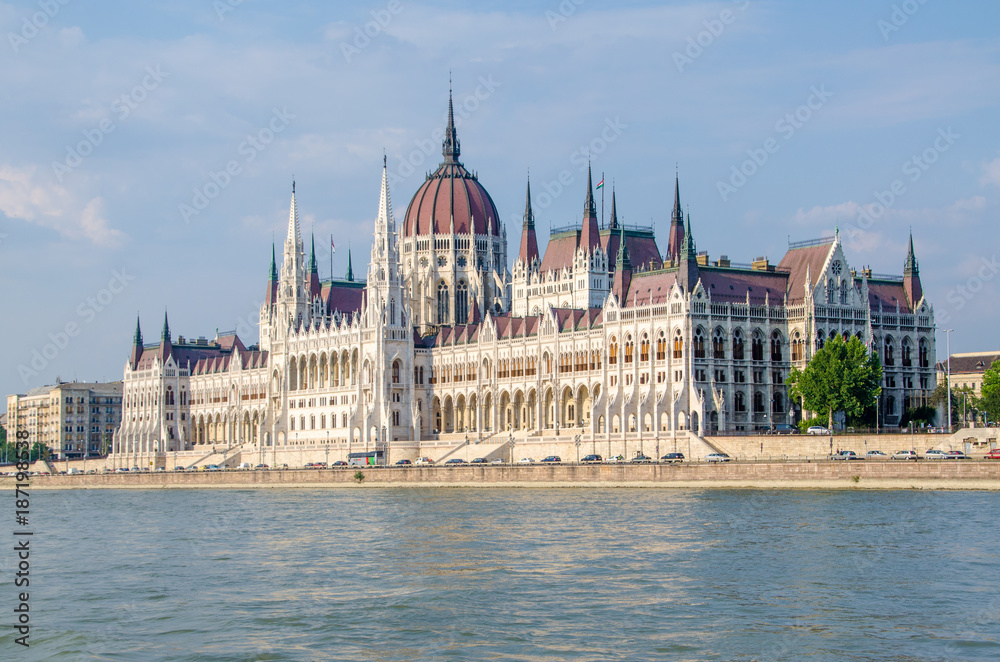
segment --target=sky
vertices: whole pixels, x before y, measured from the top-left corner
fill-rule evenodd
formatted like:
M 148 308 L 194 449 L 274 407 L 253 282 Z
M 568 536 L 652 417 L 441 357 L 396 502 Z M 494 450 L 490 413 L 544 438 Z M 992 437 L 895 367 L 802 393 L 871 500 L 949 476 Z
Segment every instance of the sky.
M 383 153 L 388 160 L 395 214 L 399 222 L 412 195 L 438 163 L 451 75 L 464 162 L 491 193 L 507 228 L 509 254 L 516 254 L 529 170 L 541 245 L 551 228 L 579 223 L 583 213 L 587 159 L 615 190 L 621 221 L 654 227 L 664 251 L 676 173 L 699 251 L 745 263 L 763 255 L 777 263 L 791 242 L 841 233 L 851 266 L 901 275 L 911 228 L 926 296 L 935 307 L 939 328 L 952 328 L 952 352 L 996 350 L 1000 184 L 1000 4 L 966 0 L 893 0 L 672 2 L 561 0 L 539 2 L 176 0 L 120 1 L 36 0 L 0 3 L 0 113 L 4 128 L 0 151 L 0 394 L 19 393 L 59 380 L 121 380 L 138 314 L 147 343 L 158 340 L 165 310 L 173 335 L 214 337 L 216 330 L 237 329 L 248 344 L 255 341 L 274 237 L 281 253 L 293 177 L 303 229 L 316 235 L 321 278 L 345 275 L 349 247 L 357 274 L 365 272 L 377 210 Z M 946 353 L 944 333 L 939 333 L 939 357 Z

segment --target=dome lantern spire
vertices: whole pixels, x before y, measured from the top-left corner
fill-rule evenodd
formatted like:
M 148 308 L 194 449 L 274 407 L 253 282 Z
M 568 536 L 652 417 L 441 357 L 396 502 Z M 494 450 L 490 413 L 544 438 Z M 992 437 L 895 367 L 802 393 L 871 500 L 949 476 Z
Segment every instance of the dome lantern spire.
M 442 148 L 444 162 L 448 164 L 455 164 L 459 163 L 460 149 L 460 143 L 458 138 L 454 120 L 453 93 L 451 87 L 451 80 L 449 80 L 449 93 L 448 122 Z

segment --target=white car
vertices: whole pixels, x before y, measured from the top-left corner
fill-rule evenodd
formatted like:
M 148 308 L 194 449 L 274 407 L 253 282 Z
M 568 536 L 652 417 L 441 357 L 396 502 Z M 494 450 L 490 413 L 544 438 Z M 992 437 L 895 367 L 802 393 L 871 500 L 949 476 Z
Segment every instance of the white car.
M 415 460 L 414 465 L 433 465 L 433 460 L 427 457 L 420 457 Z
M 898 450 L 891 455 L 891 460 L 914 460 L 914 461 L 918 459 L 916 452 L 912 450 Z
M 534 459 L 530 457 L 523 457 L 517 461 L 517 464 L 522 465 L 531 465 L 535 463 Z
M 832 433 L 830 430 L 822 426 L 812 426 L 807 429 L 807 434 L 814 435 L 831 435 Z
M 732 458 L 728 454 L 724 453 L 712 453 L 705 456 L 705 461 L 711 463 L 731 462 Z
M 947 453 L 942 450 L 928 449 L 924 455 L 924 459 L 930 460 L 934 460 L 949 459 Z
M 502 459 L 498 458 L 490 462 L 491 465 L 502 465 L 506 464 L 506 461 Z

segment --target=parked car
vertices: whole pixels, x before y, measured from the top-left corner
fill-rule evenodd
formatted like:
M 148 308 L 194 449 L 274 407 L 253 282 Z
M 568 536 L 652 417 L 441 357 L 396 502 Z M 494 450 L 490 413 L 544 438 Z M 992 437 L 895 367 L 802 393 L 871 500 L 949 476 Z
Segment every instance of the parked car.
M 464 464 L 466 463 L 464 459 L 458 458 L 450 458 L 452 459 L 448 459 L 445 463 L 447 465 L 453 465 Z
M 971 457 L 963 452 L 955 450 L 951 450 L 946 452 L 946 459 L 953 459 L 957 460 L 966 459 L 971 459 Z
M 414 464 L 419 466 L 426 465 L 433 465 L 434 461 L 428 457 L 421 457 L 416 460 Z
M 842 460 L 846 461 L 855 460 L 861 460 L 865 458 L 863 458 L 853 451 L 847 450 L 842 450 L 831 455 L 831 459 L 836 460 Z
M 942 450 L 932 449 L 928 449 L 924 455 L 924 459 L 933 460 L 947 459 L 947 454 Z
M 238 465 L 237 469 L 242 470 L 250 470 L 253 468 L 250 462 L 243 462 Z
M 825 427 L 821 426 L 812 426 L 807 429 L 807 434 L 814 435 L 830 435 L 833 433 Z
M 507 464 L 505 460 L 501 458 L 497 458 L 490 462 L 491 465 L 502 465 Z
M 660 458 L 662 462 L 667 463 L 679 463 L 684 461 L 684 457 L 683 453 L 677 452 L 669 453 L 664 455 Z
M 647 456 L 642 453 L 640 453 L 632 458 L 631 463 L 647 463 L 652 462 L 652 458 Z
M 540 463 L 547 464 L 562 464 L 561 456 L 551 455 L 542 459 Z
M 730 462 L 732 459 L 728 454 L 724 453 L 711 453 L 705 456 L 705 461 L 711 463 L 715 463 Z
M 609 456 L 606 461 L 608 463 L 618 463 L 625 462 L 625 457 L 619 454 L 614 456 Z
M 485 464 L 487 463 L 486 459 L 481 457 L 478 457 L 471 460 L 470 464 Z
M 581 463 L 586 464 L 603 463 L 603 459 L 601 455 L 597 454 L 589 454 L 582 458 Z
M 798 434 L 799 432 L 798 427 L 788 424 L 774 424 L 767 430 L 766 434 L 776 435 L 793 434 Z
M 535 463 L 534 459 L 530 457 L 523 457 L 517 461 L 517 464 L 522 465 L 531 465 Z
M 396 467 L 397 466 L 411 466 L 412 462 L 408 459 L 400 459 L 395 462 Z
M 899 450 L 895 452 L 890 456 L 890 460 L 913 460 L 915 461 L 919 458 L 916 452 L 912 450 Z
M 255 470 L 266 470 L 270 467 L 266 464 L 259 464 L 254 467 Z
M 1000 460 L 1000 449 L 992 449 L 985 455 L 985 459 L 996 459 Z
M 202 468 L 203 471 L 221 471 L 221 469 L 218 465 L 212 464 L 207 464 L 209 465 L 204 465 Z M 134 469 L 137 470 L 139 469 Z
M 348 462 L 341 460 L 340 461 L 336 461 L 331 464 L 331 467 L 345 467 L 349 466 Z M 282 465 L 283 468 L 287 468 L 287 465 Z
M 886 459 L 888 456 L 883 452 L 879 450 L 869 450 L 866 454 L 866 458 L 869 459 L 879 460 Z

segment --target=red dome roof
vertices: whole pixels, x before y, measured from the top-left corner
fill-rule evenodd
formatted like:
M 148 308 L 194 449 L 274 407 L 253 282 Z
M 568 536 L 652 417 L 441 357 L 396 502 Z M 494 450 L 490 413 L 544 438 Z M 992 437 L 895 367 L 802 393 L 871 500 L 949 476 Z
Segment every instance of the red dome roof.
M 407 209 L 403 226 L 403 236 L 439 234 L 451 234 L 451 220 L 454 219 L 454 230 L 456 234 L 500 235 L 498 212 L 489 194 L 473 175 L 460 162 L 444 162 L 425 182 L 415 194 Z

